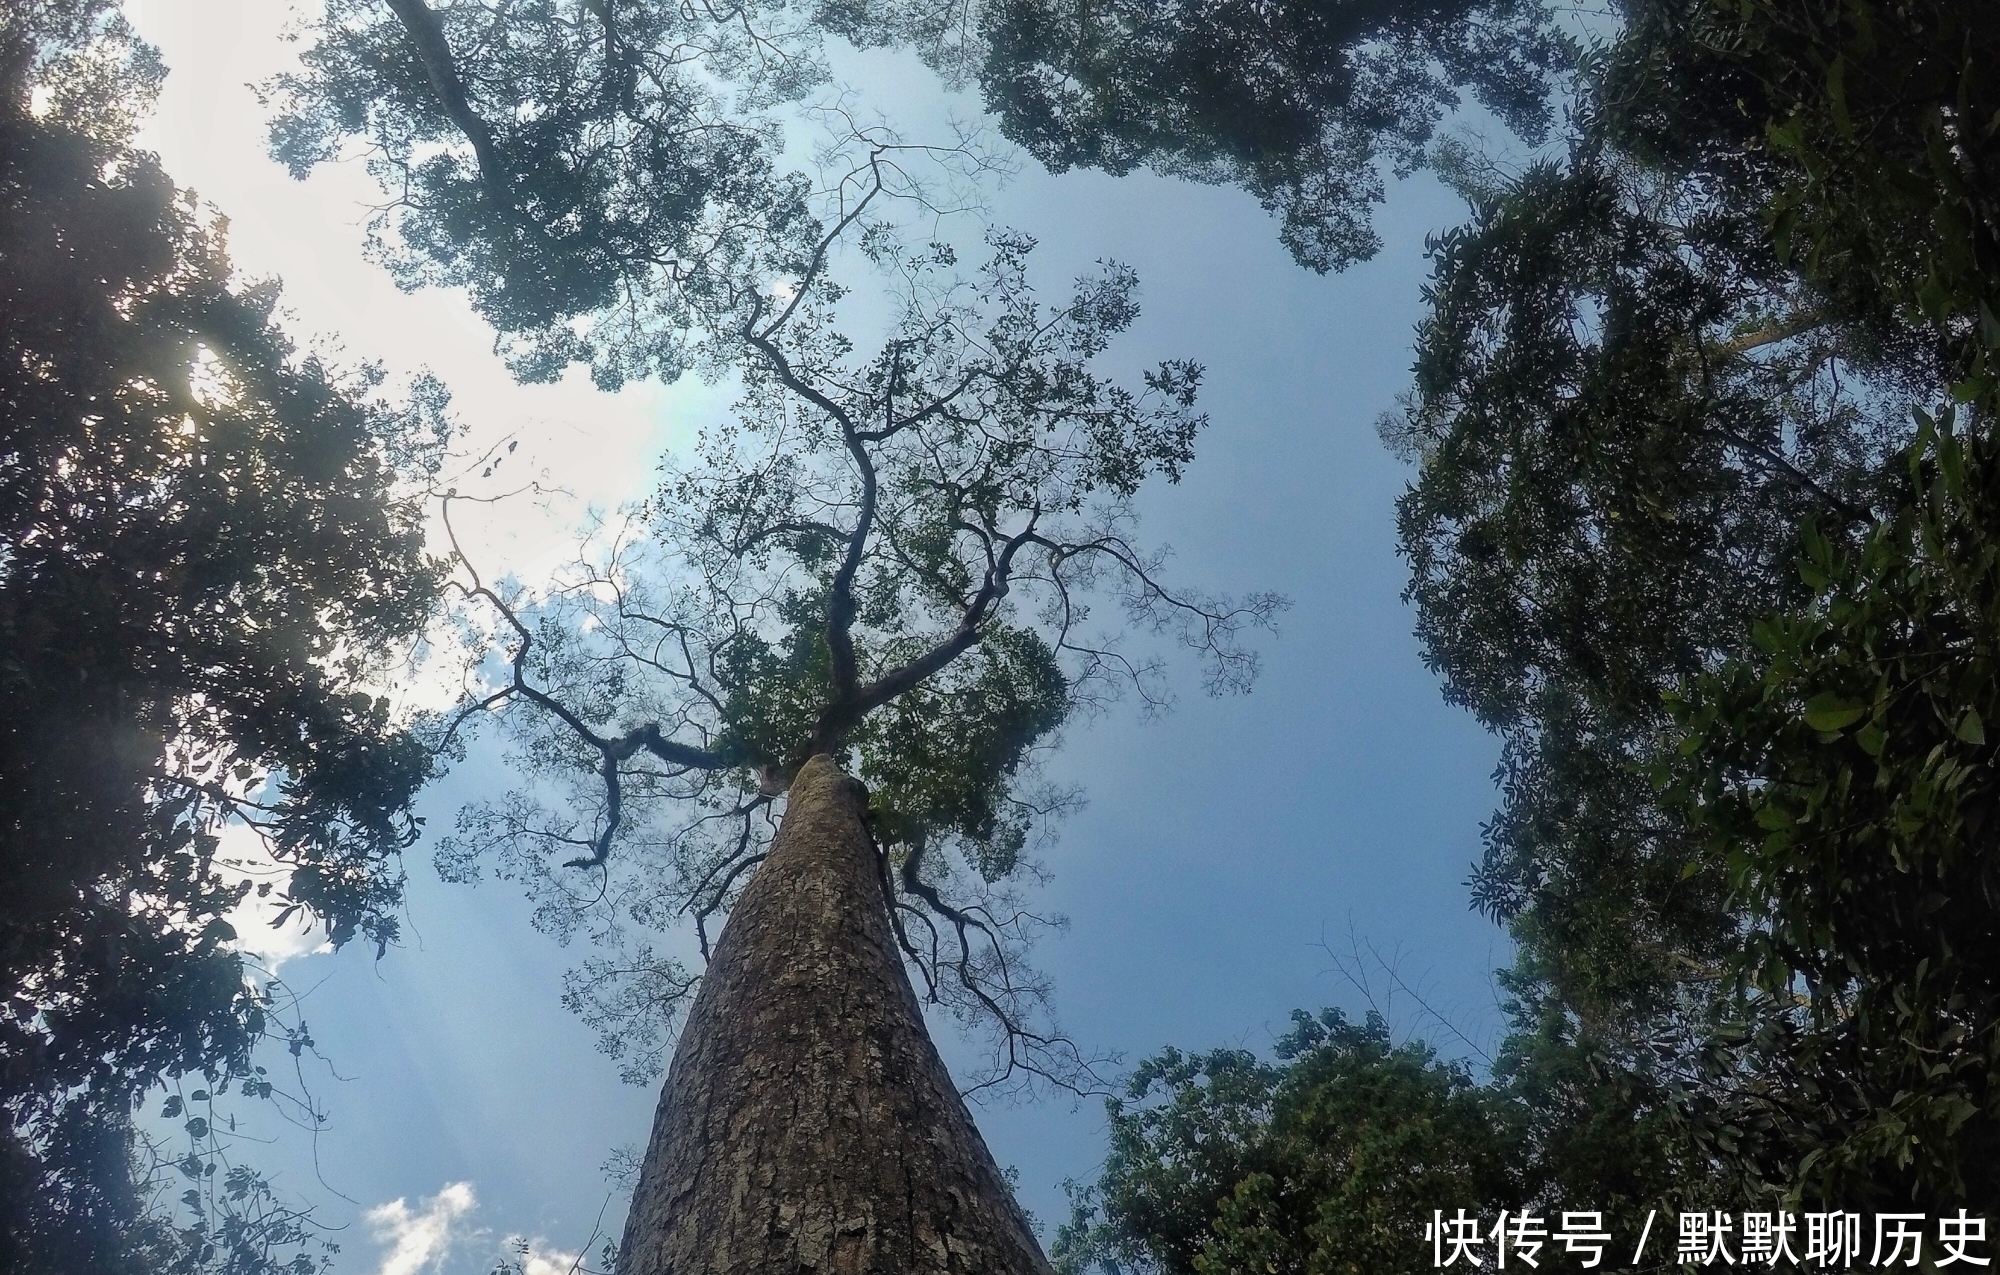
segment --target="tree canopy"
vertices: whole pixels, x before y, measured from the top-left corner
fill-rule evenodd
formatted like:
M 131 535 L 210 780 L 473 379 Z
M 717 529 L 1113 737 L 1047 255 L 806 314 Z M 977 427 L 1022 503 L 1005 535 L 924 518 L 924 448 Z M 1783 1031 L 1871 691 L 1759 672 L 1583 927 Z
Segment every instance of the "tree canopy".
M 1384 170 L 1403 177 L 1427 163 L 1435 129 L 1465 92 L 1522 135 L 1539 140 L 1550 119 L 1549 84 L 1567 51 L 1540 2 L 1462 0 L 1358 3 L 1286 2 L 1064 4 L 1033 0 L 1001 0 L 981 8 L 979 27 L 985 51 L 978 74 L 988 110 L 997 116 L 1002 132 L 1056 172 L 1083 166 L 1122 175 L 1141 167 L 1197 181 L 1241 185 L 1281 218 L 1280 240 L 1302 265 L 1325 273 L 1371 257 L 1380 247 L 1370 216 L 1385 193 Z
M 1280 238 L 1301 263 L 1324 273 L 1373 256 L 1380 244 L 1370 222 L 1388 171 L 1402 177 L 1432 160 L 1435 129 L 1466 93 L 1518 134 L 1539 142 L 1551 120 L 1550 92 L 1574 50 L 1534 0 L 1429 0 L 1425 3 L 1046 4 L 1033 0 L 972 4 L 916 0 L 705 6 L 560 0 L 528 6 L 410 0 L 336 0 L 316 25 L 300 71 L 274 82 L 273 152 L 298 174 L 358 143 L 392 196 L 377 220 L 379 252 L 405 282 L 462 285 L 504 338 L 517 372 L 542 380 L 581 360 L 605 386 L 648 375 L 679 376 L 691 357 L 683 338 L 711 297 L 717 269 L 795 270 L 816 235 L 805 187 L 778 167 L 773 108 L 802 100 L 827 77 L 823 40 L 912 48 L 955 86 L 976 79 L 1001 132 L 1055 172 L 1084 166 L 1122 175 L 1143 166 L 1177 177 L 1243 186 L 1281 218 Z
M 1398 515 L 1420 638 L 1447 694 L 1502 736 L 1501 801 L 1471 882 L 1475 902 L 1507 924 L 1519 947 L 1504 984 L 1513 1032 L 1493 1066 L 1490 1097 L 1510 1108 L 1534 1199 L 1669 1210 L 1710 1198 L 1740 1207 L 1991 1209 L 1995 1016 L 1987 957 L 1994 848 L 1986 822 L 1987 500 L 1995 391 L 1991 77 L 2000 31 L 1986 7 L 1664 0 L 1622 7 L 1617 27 L 1582 53 L 1566 152 L 1509 172 L 1497 160 L 1454 167 L 1472 219 L 1431 239 L 1434 268 L 1409 397 L 1381 432 L 1417 469 Z M 1139 1213 L 1105 1212 L 1113 1237 L 1162 1270 L 1187 1259 Z M 1198 1207 L 1204 1244 L 1220 1244 L 1233 1216 L 1218 1195 Z M 1331 1205 L 1339 1195 L 1298 1168 L 1273 1180 Z M 1116 1155 L 1099 1188 L 1109 1200 L 1137 1179 Z M 1250 1103 L 1232 1109 L 1272 1137 L 1282 1122 Z M 1298 1220 L 1275 1230 L 1295 1247 L 1311 1232 Z M 1251 1177 L 1208 1179 L 1224 1195 Z
M 694 456 L 669 465 L 657 496 L 615 522 L 547 589 L 502 591 L 468 574 L 467 596 L 499 617 L 506 666 L 477 672 L 466 713 L 504 710 L 521 762 L 569 797 L 551 809 L 539 790 L 468 810 L 438 860 L 448 877 L 472 877 L 481 854 L 533 885 L 540 923 L 565 937 L 586 929 L 624 954 L 586 962 L 571 991 L 614 1053 L 635 1045 L 645 1075 L 694 974 L 652 951 L 649 933 L 691 916 L 700 935 L 763 856 L 776 801 L 801 763 L 819 753 L 848 757 L 872 790 L 871 825 L 896 864 L 901 939 L 934 996 L 1003 1027 L 998 1069 L 1067 1077 L 1082 1060 L 1032 1021 L 1042 988 L 1018 966 L 1018 942 L 1037 919 L 1001 887 L 1032 869 L 1031 838 L 1066 798 L 1032 781 L 1035 757 L 1070 716 L 1127 686 L 1156 707 L 1169 697 L 1156 653 L 1128 651 L 1091 613 L 1107 601 L 1137 626 L 1176 637 L 1204 659 L 1211 691 L 1246 690 L 1257 663 L 1240 639 L 1280 609 L 1276 597 L 1213 598 L 1164 584 L 1159 559 L 1132 540 L 1133 496 L 1149 476 L 1179 477 L 1205 419 L 1193 411 L 1199 368 L 1170 361 L 1129 389 L 1095 372 L 1091 363 L 1137 314 L 1131 273 L 1113 266 L 1056 306 L 1038 300 L 1026 274 L 1032 240 L 994 232 L 977 273 L 964 279 L 945 245 L 907 251 L 876 235 L 868 251 L 902 285 L 902 311 L 887 342 L 861 357 L 832 324 L 842 290 L 822 276 L 740 299 L 743 395 L 731 419 L 705 430 Z
M 390 197 L 375 222 L 374 247 L 404 286 L 464 286 L 478 312 L 495 327 L 514 371 L 527 380 L 554 380 L 573 362 L 587 363 L 603 388 L 654 375 L 671 382 L 688 369 L 703 316 L 747 276 L 799 271 L 818 237 L 803 179 L 775 168 L 776 137 L 759 109 L 795 98 L 820 78 L 812 43 L 778 6 L 694 6 L 555 0 L 529 5 L 474 3 L 432 7 L 423 0 L 336 0 L 326 8 L 298 71 L 273 83 L 272 152 L 298 176 L 358 145 Z
M 0 628 L 0 783 L 9 795 L 0 824 L 0 938 L 6 1011 L 0 1014 L 0 1155 L 9 1268 L 51 1270 L 191 1270 L 294 1251 L 305 1235 L 247 1166 L 233 1166 L 204 1115 L 186 1110 L 189 1151 L 176 1174 L 134 1139 L 131 1113 L 155 1088 L 191 1080 L 201 1101 L 235 1086 L 252 1098 L 272 1091 L 251 1057 L 259 1039 L 282 1034 L 271 989 L 249 980 L 230 916 L 250 892 L 278 898 L 337 943 L 395 937 L 401 852 L 415 836 L 408 805 L 432 764 L 380 695 L 382 662 L 426 621 L 437 583 L 399 467 L 419 464 L 425 411 L 382 403 L 369 374 L 344 375 L 296 348 L 274 319 L 277 288 L 234 279 L 221 226 L 129 141 L 160 68 L 109 6 L 77 3 L 12 8 L 0 31 Z M 153 1211 L 159 1170 L 184 1180 L 186 1214 Z M 253 831 L 264 861 L 224 840 L 228 825 Z

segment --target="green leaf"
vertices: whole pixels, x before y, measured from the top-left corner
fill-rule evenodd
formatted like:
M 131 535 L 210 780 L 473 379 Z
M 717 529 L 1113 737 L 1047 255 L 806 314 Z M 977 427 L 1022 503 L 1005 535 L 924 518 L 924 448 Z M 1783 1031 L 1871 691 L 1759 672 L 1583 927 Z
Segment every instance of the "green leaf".
M 1847 700 L 1835 692 L 1824 692 L 1807 701 L 1804 711 L 1804 722 L 1812 729 L 1823 732 L 1836 732 L 1851 725 L 1865 715 L 1866 709 Z
M 1956 730 L 1957 737 L 1961 740 L 1974 745 L 1984 745 L 1985 739 L 1982 719 L 1976 708 L 1968 707 Z

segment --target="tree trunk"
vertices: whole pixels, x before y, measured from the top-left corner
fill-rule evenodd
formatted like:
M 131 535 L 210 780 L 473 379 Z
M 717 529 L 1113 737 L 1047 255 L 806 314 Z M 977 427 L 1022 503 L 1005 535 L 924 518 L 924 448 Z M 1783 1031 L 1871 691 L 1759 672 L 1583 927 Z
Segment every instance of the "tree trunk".
M 862 822 L 866 791 L 823 754 L 804 764 L 790 787 L 787 812 L 770 854 L 748 883 L 718 942 L 670 1068 L 622 1242 L 620 1275 L 1050 1275 L 1048 1265 L 929 1036 L 890 927 L 881 868 Z

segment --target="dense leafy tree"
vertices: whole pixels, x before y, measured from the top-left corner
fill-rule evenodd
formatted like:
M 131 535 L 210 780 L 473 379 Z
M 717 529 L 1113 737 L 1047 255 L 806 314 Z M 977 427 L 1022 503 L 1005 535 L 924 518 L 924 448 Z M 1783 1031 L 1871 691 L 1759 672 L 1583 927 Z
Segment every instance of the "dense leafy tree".
M 1745 4 L 1679 1 L 1635 6 L 1607 105 L 1654 152 L 1706 162 L 1733 149 L 1754 172 L 1743 197 L 1762 202 L 1775 246 L 1813 280 L 1823 312 L 1884 331 L 1915 321 L 1938 340 L 1954 377 L 1993 376 L 1995 279 L 2000 277 L 2000 195 L 1995 186 L 2000 150 L 2000 90 L 1992 68 L 2000 40 L 2000 18 L 1986 5 L 1760 0 Z
M 1833 606 L 1822 597 L 1830 545 L 1912 544 L 1906 461 L 1916 433 L 1910 407 L 1957 394 L 1983 402 L 1977 287 L 1884 265 L 1937 258 L 1930 206 L 1957 188 L 1928 159 L 1916 170 L 1896 102 L 1874 97 L 1876 153 L 1848 147 L 1840 164 L 1903 165 L 1906 179 L 1820 185 L 1827 166 L 1798 143 L 1844 102 L 1840 81 L 1798 97 L 1815 45 L 1771 39 L 1767 6 L 1634 5 L 1625 31 L 1599 56 L 1574 154 L 1488 192 L 1473 224 L 1440 240 L 1433 312 L 1420 334 L 1416 395 L 1387 431 L 1423 465 L 1401 511 L 1422 635 L 1451 695 L 1504 734 L 1504 795 L 1474 888 L 1524 944 L 1515 986 L 1529 1023 L 1621 1072 L 1662 1135 L 1659 1150 L 1741 1197 L 1777 1192 L 1870 1207 L 1886 1196 L 1989 1204 L 1992 1187 L 1961 1170 L 1958 1149 L 1983 1138 L 1986 1032 L 1977 965 L 1951 968 L 1951 1027 L 1849 1016 L 1860 977 L 1894 1007 L 1925 1005 L 1942 957 L 1910 948 L 1928 925 L 1897 894 L 1946 897 L 1894 854 L 1864 889 L 1893 918 L 1870 930 L 1814 891 L 1845 891 L 1838 859 L 1797 860 L 1714 793 L 1758 804 L 1826 772 L 1790 745 L 1805 699 L 1715 728 L 1683 729 L 1688 697 L 1712 706 L 1718 667 L 1787 679 L 1768 642 Z M 1913 11 L 1881 16 L 1881 44 L 1846 73 L 1885 84 L 1919 38 L 1978 39 L 1977 23 L 1941 33 Z M 1903 611 L 1906 640 L 1929 651 L 1959 629 L 1954 606 Z M 1822 631 L 1823 649 L 1866 661 L 1881 643 L 1878 629 L 1858 623 Z M 1875 1025 L 1892 1021 L 1941 1071 L 1925 1091 Z M 1933 79 L 1917 77 L 1912 120 L 1935 108 Z M 1954 824 L 1962 854 L 1981 859 L 1977 828 Z M 1972 871 L 1951 886 L 1966 907 L 1983 889 Z M 1893 841 L 1886 819 L 1853 845 Z M 1899 1102 L 1903 1143 L 1885 1132 Z
M 1743 1031 L 1706 1097 L 1745 1129 L 1744 1147 L 1727 1149 L 1777 1184 L 1884 1209 L 1899 1201 L 1990 1208 L 2000 1193 L 1993 1165 L 2000 1124 L 2000 975 L 1989 934 L 2000 881 L 1992 818 L 1997 794 L 1985 721 L 1995 712 L 1993 666 L 2000 657 L 2000 548 L 1993 542 L 2000 477 L 1990 424 L 1959 434 L 1951 413 L 1922 423 L 1899 500 L 1855 542 L 1841 543 L 1809 530 L 1798 568 L 1810 594 L 1798 604 L 1758 622 L 1751 650 L 1694 682 L 1677 706 L 1683 756 L 1671 770 L 1707 839 L 1703 867 L 1726 880 L 1750 927 L 1735 969 L 1746 998 Z
M 339 942 L 393 939 L 411 797 L 432 764 L 372 689 L 383 656 L 422 624 L 436 590 L 415 507 L 401 490 L 394 463 L 413 460 L 421 412 L 394 412 L 374 401 L 367 378 L 344 378 L 294 348 L 273 320 L 276 289 L 233 280 L 221 232 L 128 137 L 160 68 L 107 4 L 12 6 L 0 28 L 0 667 L 0 998 L 0 1153 L 7 1267 L 22 1270 L 252 1269 L 268 1242 L 282 1250 L 304 1234 L 253 1173 L 223 1170 L 206 1111 L 187 1110 L 186 1223 L 152 1210 L 149 1144 L 135 1140 L 129 1116 L 154 1087 L 189 1078 L 204 1102 L 231 1086 L 254 1096 L 271 1091 L 251 1060 L 257 1041 L 278 1031 L 269 990 L 249 982 L 228 916 L 252 889 L 281 898 Z M 260 878 L 233 865 L 219 835 L 229 822 L 258 832 L 270 859 Z
M 756 109 L 796 97 L 821 76 L 812 41 L 789 24 L 782 4 L 725 6 L 550 0 L 532 4 L 456 3 L 433 8 L 422 0 L 336 0 L 326 8 L 299 72 L 276 81 L 272 152 L 298 176 L 356 142 L 392 198 L 376 222 L 376 246 L 404 286 L 460 285 L 501 336 L 512 367 L 527 380 L 553 379 L 573 362 L 586 362 L 607 389 L 630 377 L 676 379 L 690 364 L 689 334 L 739 274 L 799 270 L 817 237 L 803 180 L 774 170 L 775 137 Z
M 1684 878 L 1691 834 L 1629 766 L 1654 745 L 1666 718 L 1660 694 L 1738 644 L 1750 617 L 1800 589 L 1790 564 L 1801 519 L 1854 520 L 1875 500 L 1881 461 L 1897 439 L 1896 373 L 1871 343 L 1838 330 L 1798 329 L 1803 284 L 1768 252 L 1754 214 L 1679 180 L 1587 153 L 1571 165 L 1534 168 L 1471 225 L 1439 240 L 1432 312 L 1419 332 L 1417 383 L 1410 410 L 1386 429 L 1422 466 L 1398 513 L 1421 637 L 1452 698 L 1503 734 L 1505 808 L 1488 830 L 1490 852 L 1475 893 L 1543 952 L 1542 965 L 1583 1013 L 1673 995 L 1692 961 L 1709 966 L 1735 935 L 1719 884 Z
M 1487 1210 L 1516 1207 L 1533 1192 L 1532 1166 L 1518 1154 L 1517 1113 L 1458 1065 L 1441 1062 L 1421 1044 L 1394 1045 L 1378 1015 L 1356 1025 L 1332 1009 L 1317 1018 L 1295 1010 L 1294 1029 L 1276 1044 L 1277 1065 L 1232 1048 L 1191 1056 L 1171 1049 L 1136 1068 L 1124 1099 L 1110 1101 L 1111 1149 L 1099 1182 L 1075 1193 L 1076 1212 L 1055 1243 L 1059 1269 L 1155 1270 L 1183 1275 L 1220 1275 L 1224 1272 L 1350 1272 L 1430 1269 L 1430 1255 L 1413 1228 L 1435 1208 Z
M 1460 103 L 1463 89 L 1521 135 L 1538 140 L 1549 120 L 1549 80 L 1565 61 L 1565 49 L 1538 0 L 1345 0 L 1059 3 L 1042 0 L 998 0 L 982 8 L 980 84 L 1003 132 L 1055 171 L 1085 166 L 1122 174 L 1141 167 L 1195 180 L 1242 185 L 1282 218 L 1281 241 L 1304 266 L 1327 272 L 1369 257 L 1379 248 L 1370 213 L 1384 196 L 1384 168 L 1402 177 L 1423 164 L 1437 124 Z

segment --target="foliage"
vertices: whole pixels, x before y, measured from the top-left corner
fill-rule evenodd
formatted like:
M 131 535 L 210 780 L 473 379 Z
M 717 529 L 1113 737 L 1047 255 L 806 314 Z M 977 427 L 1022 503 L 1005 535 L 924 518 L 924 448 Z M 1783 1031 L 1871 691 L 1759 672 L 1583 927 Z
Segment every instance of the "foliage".
M 1643 53 L 1631 59 L 1630 100 L 1668 104 L 1675 115 L 1692 107 L 1705 116 L 1693 139 L 1735 134 L 1760 157 L 1767 176 L 1761 191 L 1774 245 L 1813 279 L 1831 310 L 1881 330 L 1916 321 L 1935 335 L 1953 378 L 1993 380 L 2000 259 L 2000 83 L 1994 70 L 2000 50 L 2000 16 L 1988 6 L 1947 1 L 1706 0 L 1702 3 L 1656 4 L 1642 9 Z M 1671 123 L 1653 106 L 1656 123 Z
M 276 289 L 233 282 L 221 233 L 127 137 L 160 69 L 108 5 L 45 3 L 12 10 L 0 32 L 0 432 L 0 785 L 8 795 L 1 827 L 0 1122 L 10 1269 L 247 1269 L 265 1239 L 284 1249 L 296 1240 L 255 1175 L 232 1178 L 196 1202 L 194 1230 L 149 1211 L 147 1142 L 133 1133 L 130 1114 L 152 1087 L 184 1076 L 266 1094 L 250 1051 L 277 1026 L 269 992 L 250 983 L 229 916 L 253 889 L 326 928 L 333 942 L 395 937 L 399 853 L 415 834 L 407 806 L 432 763 L 370 688 L 386 653 L 424 622 L 436 590 L 416 515 L 389 459 L 419 445 L 422 411 L 395 412 L 372 399 L 372 377 L 342 377 L 294 348 L 272 319 Z M 247 857 L 222 835 L 230 823 L 259 833 L 265 851 Z
M 1431 310 L 1418 331 L 1415 396 L 1405 417 L 1384 428 L 1423 468 L 1398 510 L 1425 642 L 1447 679 L 1447 695 L 1498 727 L 1518 718 L 1540 687 L 1570 681 L 1620 706 L 1644 705 L 1663 676 L 1697 666 L 1737 617 L 1782 587 L 1783 563 L 1801 516 L 1818 510 L 1851 517 L 1868 506 L 1875 467 L 1899 431 L 1880 384 L 1895 373 L 1869 345 L 1808 323 L 1806 285 L 1772 257 L 1755 215 L 1697 177 L 1648 173 L 1591 149 L 1564 166 L 1536 165 L 1468 225 L 1434 239 Z
M 1098 1184 L 1073 1191 L 1075 1215 L 1059 1232 L 1053 1252 L 1059 1271 L 1131 1269 L 1206 1275 L 1238 1271 L 1349 1272 L 1429 1269 L 1429 1257 L 1411 1235 L 1413 1221 L 1441 1207 L 1511 1208 L 1528 1197 L 1534 1185 L 1517 1153 L 1517 1115 L 1489 1089 L 1474 1085 L 1462 1066 L 1441 1062 L 1422 1044 L 1393 1045 L 1379 1015 L 1355 1025 L 1329 1009 L 1318 1018 L 1295 1010 L 1294 1027 L 1275 1047 L 1283 1066 L 1263 1062 L 1247 1051 L 1224 1049 L 1188 1056 L 1173 1048 L 1143 1063 L 1130 1078 L 1126 1101 L 1110 1099 L 1111 1149 Z
M 1001 131 L 1054 171 L 1086 166 L 1121 175 L 1140 167 L 1194 180 L 1241 185 L 1282 218 L 1280 239 L 1300 263 L 1323 273 L 1369 258 L 1379 249 L 1370 212 L 1384 198 L 1383 166 L 1403 177 L 1423 165 L 1435 127 L 1466 89 L 1514 130 L 1537 141 L 1549 120 L 1546 92 L 1567 51 L 1536 0 L 1436 0 L 1334 4 L 1320 0 L 1075 4 L 1035 0 L 994 0 L 979 16 L 985 52 L 979 74 L 988 110 L 999 117 Z
M 605 389 L 648 375 L 673 381 L 689 366 L 688 331 L 741 273 L 800 270 L 816 236 L 801 179 L 774 170 L 775 134 L 755 116 L 759 108 L 796 98 L 822 77 L 810 41 L 788 21 L 783 3 L 727 7 L 570 0 L 429 6 L 422 0 L 334 0 L 317 23 L 300 71 L 273 83 L 272 153 L 298 176 L 339 156 L 348 138 L 360 139 L 371 170 L 392 196 L 375 223 L 375 247 L 403 286 L 464 286 L 478 312 L 498 330 L 511 367 L 526 380 L 554 380 L 573 362 L 585 362 Z
M 1383 431 L 1422 467 L 1400 510 L 1421 634 L 1450 696 L 1503 734 L 1503 797 L 1473 889 L 1523 945 L 1511 982 L 1520 1031 L 1507 1082 L 1536 1092 L 1584 1059 L 1606 1080 L 1603 1162 L 1635 1125 L 1651 1129 L 1649 1157 L 1741 1198 L 1811 1198 L 1858 1209 L 1913 1198 L 1939 1206 L 1992 1200 L 1980 1175 L 1990 1017 L 1977 958 L 1927 949 L 1929 906 L 1982 908 L 1978 833 L 1956 824 L 1949 888 L 1883 853 L 1911 828 L 1845 794 L 1923 793 L 1921 752 L 1906 771 L 1832 769 L 1802 744 L 1814 689 L 1792 680 L 1810 664 L 1894 659 L 1887 635 L 1917 651 L 1981 660 L 1984 636 L 1957 617 L 1967 606 L 1915 581 L 1929 571 L 1977 571 L 1978 544 L 1918 523 L 1950 517 L 1948 499 L 1913 494 L 1904 471 L 1928 447 L 1909 406 L 1946 395 L 1985 405 L 1976 273 L 1950 273 L 1982 252 L 1933 211 L 1964 193 L 1917 143 L 1944 90 L 1977 100 L 1983 21 L 1935 27 L 1916 9 L 1754 4 L 1636 4 L 1617 38 L 1592 56 L 1572 154 L 1486 192 L 1470 225 L 1433 242 L 1437 266 L 1409 409 Z M 1877 25 L 1836 74 L 1805 29 L 1854 32 L 1847 22 Z M 1883 596 L 1851 605 L 1826 589 L 1850 550 Z M 1793 793 L 1811 810 L 1832 806 L 1809 852 L 1778 828 Z M 1939 718 L 1957 724 L 1979 694 L 1963 682 L 1935 685 Z M 1838 117 L 1852 105 L 1872 121 L 1849 135 Z
M 524 377 L 545 380 L 582 361 L 607 388 L 634 377 L 674 378 L 699 358 L 683 341 L 712 297 L 718 271 L 796 272 L 815 235 L 805 187 L 775 167 L 779 136 L 770 108 L 804 100 L 827 76 L 821 41 L 830 34 L 859 47 L 911 46 L 954 86 L 976 75 L 1001 131 L 1056 172 L 1083 165 L 1121 174 L 1142 166 L 1196 180 L 1242 185 L 1282 218 L 1281 239 L 1300 262 L 1320 271 L 1340 269 L 1377 251 L 1370 210 L 1384 197 L 1384 168 L 1402 176 L 1425 164 L 1435 127 L 1467 91 L 1517 133 L 1538 141 L 1550 120 L 1549 87 L 1574 54 L 1537 0 L 1428 0 L 1424 3 L 1045 4 L 1038 0 L 828 0 L 800 7 L 773 0 L 718 6 L 588 0 L 430 5 L 424 0 L 337 0 L 314 25 L 301 72 L 274 81 L 273 152 L 299 176 L 356 138 L 391 198 L 376 221 L 378 250 L 406 285 L 465 285 Z
M 1745 1198 L 1717 1181 L 1708 1152 L 1675 1105 L 1685 1056 L 1683 1042 L 1695 1032 L 1695 1024 L 1681 1025 L 1707 1008 L 1698 1001 L 1679 1006 L 1679 1018 L 1656 1012 L 1647 1016 L 1651 1024 L 1668 1028 L 1636 1051 L 1625 1033 L 1629 1019 L 1600 1014 L 1597 1027 L 1576 1011 L 1562 984 L 1538 965 L 1550 945 L 1524 941 L 1515 967 L 1499 972 L 1499 983 L 1512 996 L 1506 1006 L 1513 1027 L 1493 1064 L 1493 1100 L 1507 1103 L 1521 1132 L 1512 1149 L 1522 1172 L 1540 1188 L 1534 1203 L 1550 1217 L 1568 1209 L 1601 1210 L 1615 1228 L 1642 1218 L 1649 1209 L 1742 1209 Z M 1679 1269 L 1670 1249 L 1652 1250 L 1637 1269 Z
M 1672 1005 L 1691 969 L 1711 968 L 1737 931 L 1716 887 L 1681 875 L 1695 838 L 1630 764 L 1659 745 L 1663 691 L 1731 649 L 1751 616 L 1799 591 L 1789 564 L 1801 518 L 1853 519 L 1875 499 L 1881 460 L 1897 439 L 1894 392 L 1903 374 L 1870 339 L 1801 322 L 1811 293 L 1768 249 L 1756 217 L 1719 184 L 1649 172 L 1600 150 L 1581 150 L 1570 164 L 1534 167 L 1467 226 L 1436 239 L 1431 311 L 1418 332 L 1417 384 L 1407 412 L 1384 429 L 1422 468 L 1398 511 L 1425 656 L 1444 677 L 1446 693 L 1503 735 L 1503 808 L 1486 830 L 1487 855 L 1474 880 L 1475 899 L 1512 926 L 1586 1023 L 1627 1012 L 1633 1025 Z
M 2000 875 L 1992 847 L 1996 787 L 1985 723 L 1995 711 L 1994 667 L 2000 651 L 2000 546 L 1995 543 L 2000 451 L 1985 424 L 1960 435 L 1949 412 L 1923 423 L 1909 454 L 1909 484 L 1888 515 L 1848 545 L 1809 530 L 1798 567 L 1810 597 L 1756 624 L 1753 650 L 1695 681 L 1676 711 L 1683 733 L 1672 775 L 1709 841 L 1702 869 L 1725 879 L 1750 928 L 1735 966 L 1746 992 L 1744 1037 L 1729 1058 L 1741 1079 L 1736 1104 L 1756 1118 L 1764 1169 L 1777 1184 L 1849 1201 L 1991 1202 L 2000 1191 L 1992 1167 L 2000 1123 L 2000 976 L 1989 935 Z

